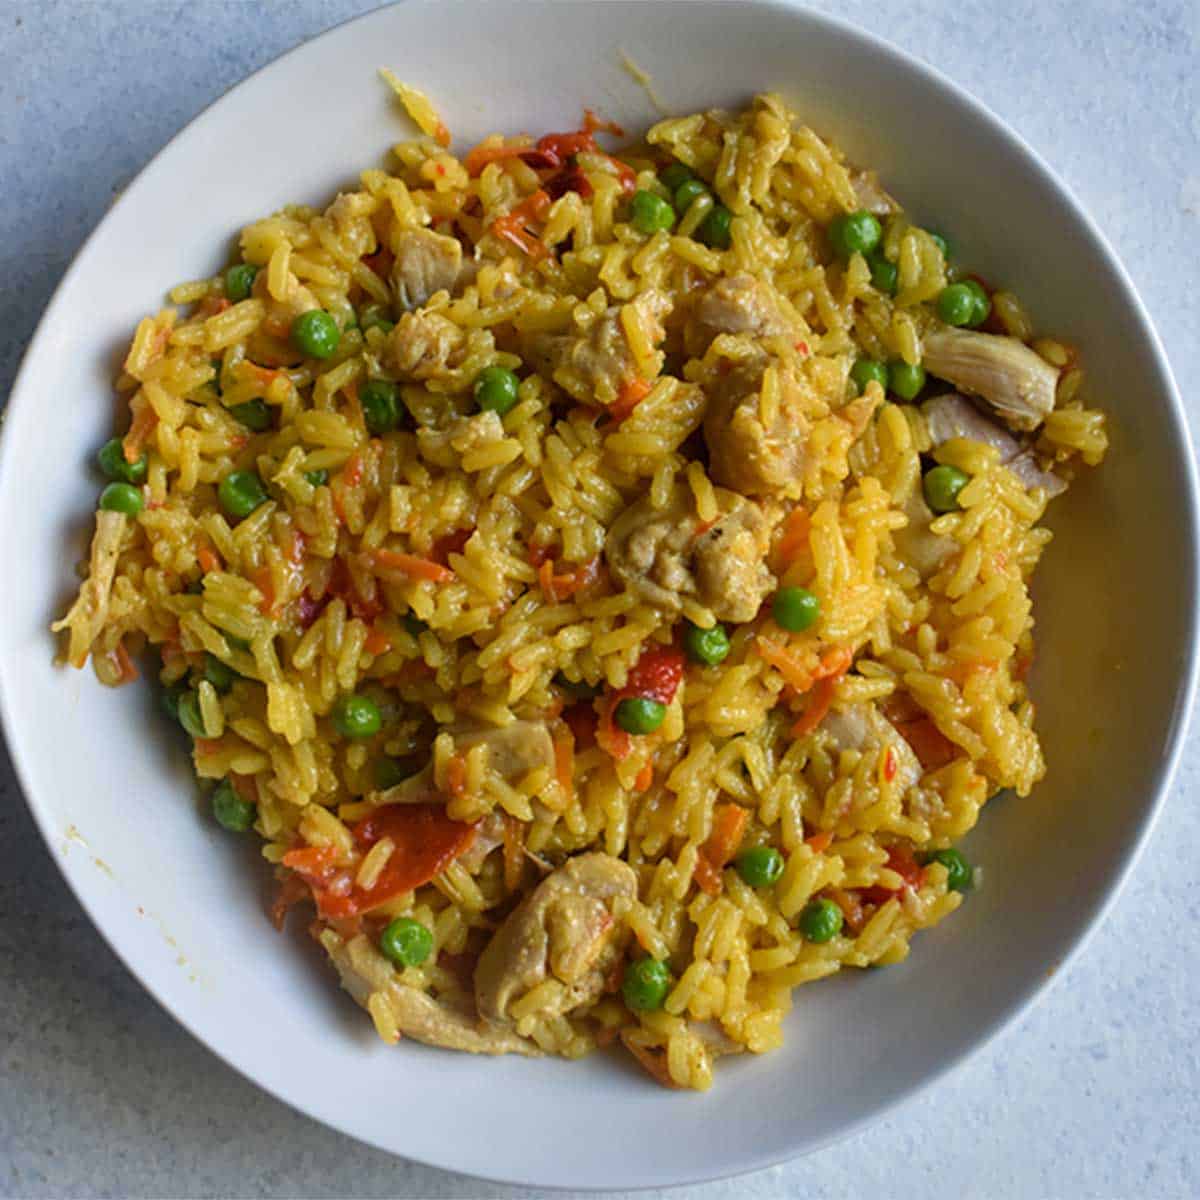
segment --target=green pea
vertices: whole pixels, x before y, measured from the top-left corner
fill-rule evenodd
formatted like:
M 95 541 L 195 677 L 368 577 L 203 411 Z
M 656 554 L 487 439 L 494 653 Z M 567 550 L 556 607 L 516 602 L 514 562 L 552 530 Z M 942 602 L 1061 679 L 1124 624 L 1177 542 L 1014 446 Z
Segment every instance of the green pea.
M 937 315 L 946 324 L 959 327 L 976 325 L 986 318 L 987 312 L 979 317 L 980 303 L 976 290 L 978 285 L 973 288 L 969 282 L 960 282 L 948 285 L 938 294 L 935 304 Z
M 748 849 L 739 854 L 735 862 L 736 869 L 745 883 L 752 887 L 760 888 L 773 886 L 782 876 L 785 866 L 782 854 L 772 847 L 761 846 Z
M 305 472 L 304 477 L 309 484 L 315 488 L 323 486 L 328 483 L 329 473 L 327 469 L 322 468 Z
M 969 481 L 969 476 L 957 468 L 947 465 L 939 465 L 929 470 L 925 475 L 923 481 L 923 492 L 930 509 L 939 514 L 948 513 L 959 508 L 958 495 Z
M 963 281 L 963 285 L 969 290 L 974 300 L 975 308 L 968 325 L 977 326 L 986 321 L 991 311 L 991 300 L 986 290 L 977 280 L 968 279 Z
M 213 815 L 219 824 L 228 831 L 238 833 L 247 832 L 252 828 L 257 815 L 257 810 L 255 805 L 239 796 L 229 780 L 224 778 L 217 786 L 212 795 L 211 802 Z
M 415 638 L 428 629 L 428 624 L 411 613 L 407 613 L 402 619 L 402 623 L 407 631 Z
M 204 677 L 214 688 L 219 694 L 225 694 L 231 689 L 234 682 L 239 676 L 230 666 L 211 653 L 207 653 L 205 660 Z
M 828 234 L 831 245 L 837 255 L 847 261 L 854 253 L 868 254 L 878 246 L 882 238 L 882 226 L 874 215 L 864 209 L 848 214 L 844 214 L 834 219 L 828 227 Z
M 218 500 L 226 515 L 235 520 L 241 520 L 248 516 L 269 499 L 265 486 L 256 472 L 247 470 L 232 471 L 220 482 L 218 489 Z
M 820 602 L 817 596 L 807 589 L 800 587 L 784 587 L 777 591 L 772 603 L 772 614 L 777 626 L 791 632 L 802 632 L 813 626 L 820 616 Z
M 886 390 L 888 386 L 888 367 L 884 363 L 874 360 L 859 358 L 850 369 L 850 378 L 856 385 L 860 394 L 865 390 L 868 383 L 873 380 L 879 383 L 882 388 Z
M 676 219 L 675 211 L 667 201 L 655 193 L 647 190 L 639 190 L 633 196 L 632 203 L 631 222 L 638 232 L 649 235 L 661 230 L 668 230 L 672 228 Z
M 231 301 L 236 303 L 246 299 L 250 296 L 259 268 L 251 264 L 241 263 L 231 267 L 226 271 L 224 279 L 226 297 Z
M 881 251 L 877 249 L 868 256 L 868 264 L 870 268 L 872 285 L 877 289 L 890 295 L 895 295 L 898 289 L 898 267 L 883 255 Z
M 359 397 L 366 424 L 370 432 L 377 435 L 389 432 L 396 428 L 400 419 L 399 389 L 395 383 L 381 379 L 371 379 L 360 390 Z
M 660 960 L 648 957 L 630 964 L 626 967 L 622 984 L 622 995 L 627 1006 L 633 1011 L 654 1011 L 661 1009 L 671 989 L 672 981 L 671 973 L 666 963 Z
M 673 200 L 675 212 L 681 215 L 685 214 L 695 200 L 709 193 L 709 187 L 701 180 L 693 178 L 685 181 L 675 189 Z
M 96 457 L 102 473 L 111 480 L 133 485 L 139 485 L 144 482 L 148 468 L 148 457 L 144 452 L 135 462 L 129 463 L 125 458 L 121 439 L 113 438 L 103 446 Z
M 809 902 L 801 912 L 797 924 L 799 931 L 808 941 L 819 944 L 829 942 L 841 932 L 844 918 L 841 908 L 833 901 L 825 898 L 821 898 Z
M 572 699 L 578 701 L 585 701 L 594 699 L 599 693 L 600 689 L 590 684 L 585 680 L 574 682 L 570 681 L 560 672 L 555 675 L 554 683 Z
M 385 791 L 396 786 L 419 772 L 420 768 L 413 760 L 405 758 L 382 757 L 376 760 L 374 767 L 374 777 L 375 785 L 378 790 Z
M 635 735 L 646 735 L 654 732 L 661 726 L 665 717 L 666 707 L 663 703 L 649 698 L 625 698 L 617 704 L 614 715 L 615 724 L 625 732 Z
M 506 368 L 498 366 L 490 366 L 481 370 L 476 379 L 474 387 L 474 396 L 479 409 L 485 411 L 493 411 L 503 417 L 518 403 L 519 380 L 514 372 Z
M 293 320 L 290 331 L 291 342 L 300 352 L 311 358 L 324 359 L 329 357 L 337 350 L 341 336 L 337 322 L 331 314 L 321 309 L 315 309 L 300 314 Z
M 107 485 L 101 493 L 99 500 L 99 509 L 106 511 L 118 512 L 134 518 L 141 513 L 144 507 L 144 499 L 140 490 L 132 485 L 121 482 L 114 482 Z
M 273 414 L 269 405 L 262 398 L 256 398 L 246 402 L 230 407 L 228 410 L 240 423 L 254 432 L 262 432 L 270 428 L 273 423 Z
M 676 192 L 681 185 L 695 178 L 693 171 L 683 163 L 675 162 L 669 164 L 660 171 L 658 177 L 661 183 L 672 193 Z
M 920 364 L 909 364 L 900 359 L 888 365 L 888 377 L 890 390 L 901 399 L 911 401 L 922 391 L 926 382 L 926 371 Z
M 190 690 L 186 690 L 178 697 L 177 708 L 178 718 L 185 731 L 193 738 L 203 738 L 207 736 L 206 729 L 202 716 L 197 692 Z
M 163 688 L 159 697 L 162 710 L 174 721 L 180 721 L 179 702 L 186 689 L 182 684 L 175 684 L 171 686 Z
M 380 948 L 382 953 L 395 964 L 401 967 L 417 966 L 426 961 L 433 949 L 433 935 L 427 927 L 412 918 L 397 917 L 387 925 L 380 936 Z
M 391 317 L 390 311 L 384 304 L 368 304 L 359 311 L 358 320 L 360 329 L 365 333 L 370 329 L 377 328 L 387 333 L 393 329 L 395 324 Z
M 335 728 L 342 736 L 352 739 L 362 739 L 370 737 L 379 732 L 383 723 L 382 714 L 377 704 L 367 696 L 359 695 L 349 695 L 338 700 L 333 709 L 332 717 Z
M 957 849 L 949 848 L 935 851 L 928 860 L 941 864 L 947 870 L 947 887 L 951 890 L 963 892 L 971 888 L 973 881 L 973 871 L 968 861 Z
M 708 247 L 722 250 L 728 249 L 731 244 L 731 231 L 732 213 L 724 205 L 716 205 L 703 221 L 697 232 L 698 240 Z
M 709 629 L 703 629 L 687 621 L 683 637 L 683 645 L 689 659 L 707 666 L 715 666 L 725 659 L 730 650 L 730 642 L 727 632 L 720 623 Z

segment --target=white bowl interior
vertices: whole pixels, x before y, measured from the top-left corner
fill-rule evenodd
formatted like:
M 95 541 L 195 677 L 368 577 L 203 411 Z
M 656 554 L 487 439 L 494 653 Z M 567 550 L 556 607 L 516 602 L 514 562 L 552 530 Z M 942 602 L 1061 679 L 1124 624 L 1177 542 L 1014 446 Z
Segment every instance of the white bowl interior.
M 1123 273 L 1057 184 L 1012 137 L 942 81 L 874 40 L 807 13 L 768 5 L 413 3 L 354 21 L 292 53 L 221 100 L 163 152 L 118 204 L 72 268 L 40 329 L 12 398 L 0 458 L 0 695 L 11 748 L 35 814 L 64 872 L 103 933 L 158 998 L 217 1053 L 277 1095 L 330 1124 L 399 1154 L 472 1173 L 535 1184 L 612 1187 L 674 1183 L 746 1170 L 809 1149 L 853 1127 L 944 1070 L 1018 1010 L 1092 924 L 1141 840 L 1170 768 L 1192 684 L 1195 604 L 1194 486 L 1186 437 L 1164 358 Z M 88 460 L 111 430 L 113 365 L 136 322 L 175 282 L 216 270 L 241 224 L 290 200 L 320 203 L 406 132 L 373 68 L 386 64 L 433 95 L 462 148 L 489 132 L 572 129 L 586 104 L 636 130 L 657 117 L 653 105 L 620 64 L 629 50 L 672 112 L 740 102 L 764 88 L 785 92 L 811 123 L 879 172 L 912 212 L 949 231 L 975 268 L 1020 292 L 1041 327 L 1079 342 L 1092 377 L 1092 397 L 1113 413 L 1113 455 L 1059 504 L 1036 595 L 1041 645 L 1035 680 L 1051 773 L 1030 799 L 998 799 L 967 843 L 986 880 L 955 918 L 917 940 L 908 963 L 802 989 L 782 1052 L 723 1065 L 710 1095 L 661 1092 L 616 1057 L 581 1063 L 470 1058 L 410 1045 L 385 1049 L 300 938 L 275 937 L 261 912 L 268 870 L 198 814 L 185 756 L 156 715 L 148 689 L 103 690 L 92 677 L 52 667 L 47 624 L 69 594 L 96 488 Z

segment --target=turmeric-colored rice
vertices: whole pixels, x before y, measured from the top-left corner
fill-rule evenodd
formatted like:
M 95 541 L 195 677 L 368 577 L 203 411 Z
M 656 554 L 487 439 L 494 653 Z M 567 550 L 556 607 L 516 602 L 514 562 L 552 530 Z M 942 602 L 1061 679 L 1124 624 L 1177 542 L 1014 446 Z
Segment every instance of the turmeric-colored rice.
M 617 1041 L 662 1084 L 707 1089 L 717 1056 L 778 1047 L 794 988 L 848 967 L 891 965 L 970 893 L 972 869 L 952 850 L 999 789 L 1027 796 L 1046 771 L 1025 680 L 1034 652 L 1029 581 L 1050 534 L 1039 525 L 1050 493 L 1106 452 L 1103 414 L 1083 407 L 1088 387 L 1072 347 L 1040 335 L 1015 295 L 979 281 L 991 311 L 968 324 L 1049 377 L 1051 411 L 1013 426 L 980 382 L 973 411 L 1019 443 L 1025 478 L 998 435 L 939 437 L 928 401 L 954 389 L 928 366 L 967 247 L 947 247 L 771 94 L 745 109 L 665 119 L 633 145 L 592 117 L 574 134 L 491 138 L 459 157 L 427 97 L 397 84 L 426 137 L 395 146 L 390 171 L 370 169 L 323 211 L 291 206 L 242 230 L 239 269 L 175 288 L 170 306 L 140 323 L 116 386 L 129 412 L 79 600 L 62 622 L 68 661 L 117 686 L 148 658 L 189 736 L 197 774 L 222 825 L 256 833 L 281 887 L 276 921 L 299 903 L 345 984 L 387 1042 L 409 1038 L 471 1051 L 580 1055 Z M 925 506 L 935 466 L 959 489 L 940 516 Z

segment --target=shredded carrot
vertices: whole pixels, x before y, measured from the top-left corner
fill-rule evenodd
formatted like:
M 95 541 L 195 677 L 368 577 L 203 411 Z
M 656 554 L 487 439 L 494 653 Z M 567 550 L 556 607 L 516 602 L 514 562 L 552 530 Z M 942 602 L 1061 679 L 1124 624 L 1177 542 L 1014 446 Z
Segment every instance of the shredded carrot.
M 364 650 L 375 657 L 386 653 L 392 648 L 392 641 L 387 632 L 377 627 L 372 627 L 364 642 Z
M 600 561 L 598 556 L 562 575 L 555 575 L 551 561 L 543 561 L 538 570 L 539 584 L 545 596 L 553 603 L 566 599 L 595 582 L 598 577 Z
M 259 591 L 262 597 L 259 603 L 259 610 L 265 615 L 275 615 L 275 592 L 273 574 L 269 566 L 264 565 L 250 573 L 250 580 Z
M 523 847 L 524 837 L 524 825 L 509 813 L 503 813 L 503 878 L 506 892 L 512 893 L 519 887 L 524 865 Z
M 859 897 L 856 893 L 838 888 L 829 888 L 827 894 L 841 909 L 847 924 L 852 932 L 856 933 L 861 929 L 864 922 L 863 906 Z
M 722 886 L 721 871 L 734 856 L 742 840 L 748 818 L 747 810 L 733 803 L 715 805 L 713 816 L 713 826 L 709 837 L 700 848 L 693 876 L 701 889 L 712 896 L 718 894 Z
M 852 664 L 853 656 L 848 647 L 837 646 L 832 648 L 822 656 L 806 710 L 793 727 L 793 736 L 800 737 L 812 732 L 824 719 L 828 713 L 836 691 L 836 685 Z
M 614 714 L 617 705 L 622 697 L 618 692 L 606 696 L 601 704 L 596 731 L 596 740 L 598 745 L 615 760 L 620 761 L 627 758 L 632 749 L 631 735 L 615 725 Z
M 207 317 L 215 315 L 232 307 L 232 303 L 227 297 L 218 297 L 214 295 L 208 295 L 198 304 L 197 311 L 199 315 Z
M 229 777 L 235 791 L 242 800 L 257 805 L 260 799 L 257 780 L 255 776 L 231 772 Z
M 118 686 L 135 681 L 139 676 L 139 672 L 132 661 L 123 641 L 119 640 L 113 649 L 113 656 L 119 669 Z
M 608 412 L 618 424 L 622 422 L 629 417 L 637 406 L 652 390 L 653 384 L 639 377 L 634 377 L 624 381 L 619 390 L 616 401 L 609 407 Z
M 212 548 L 206 544 L 200 546 L 195 554 L 202 571 L 206 574 L 219 571 L 222 565 L 221 560 Z
M 455 755 L 448 760 L 446 771 L 447 788 L 452 796 L 459 797 L 466 793 L 467 773 L 465 759 L 460 755 Z
M 553 737 L 556 779 L 568 801 L 574 799 L 574 784 L 573 780 L 575 736 L 569 725 L 564 723 L 556 727 Z
M 549 252 L 544 244 L 529 232 L 527 227 L 534 222 L 542 221 L 551 202 L 549 194 L 540 188 L 515 207 L 506 215 L 498 218 L 492 223 L 491 230 L 498 237 L 506 239 L 532 259 L 544 258 Z
M 193 747 L 197 757 L 210 757 L 220 752 L 223 745 L 222 739 L 215 739 L 197 738 L 193 740 Z
M 356 453 L 348 459 L 341 473 L 341 478 L 344 484 L 349 487 L 357 486 L 361 482 L 364 469 L 364 463 L 361 454 Z M 351 396 L 352 401 L 357 396 Z
M 280 882 L 276 897 L 270 909 L 270 918 L 277 932 L 283 930 L 288 912 L 292 907 L 308 896 L 308 890 L 303 879 L 299 875 L 288 873 Z
M 833 833 L 830 831 L 823 831 L 805 839 L 805 843 L 817 854 L 823 853 L 831 844 L 833 840 Z
M 527 138 L 523 145 L 486 146 L 482 144 L 475 146 L 462 161 L 469 176 L 473 178 L 479 175 L 487 165 L 493 162 L 501 161 L 530 153 L 534 148 Z
M 305 846 L 290 850 L 284 854 L 281 861 L 286 866 L 291 869 L 304 872 L 313 872 L 326 870 L 336 862 L 338 853 L 334 847 L 322 846 Z
M 652 762 L 647 762 L 640 770 L 635 780 L 634 787 L 637 792 L 641 793 L 646 791 L 651 785 L 653 781 L 654 769 Z
M 783 524 L 781 537 L 777 550 L 779 561 L 782 566 L 790 565 L 808 546 L 811 528 L 811 519 L 807 509 L 798 506 L 789 515 Z
M 123 454 L 126 462 L 132 464 L 140 459 L 145 442 L 158 423 L 158 416 L 148 403 L 144 403 L 135 411 L 130 428 L 122 443 Z
M 370 552 L 377 567 L 399 571 L 411 578 L 439 583 L 451 582 L 455 577 L 452 570 L 429 559 L 397 551 L 378 549 Z
M 761 658 L 780 673 L 788 684 L 801 694 L 807 692 L 813 685 L 815 674 L 819 667 L 819 661 L 815 653 L 810 650 L 798 653 L 782 643 L 759 634 L 755 641 L 756 650 Z

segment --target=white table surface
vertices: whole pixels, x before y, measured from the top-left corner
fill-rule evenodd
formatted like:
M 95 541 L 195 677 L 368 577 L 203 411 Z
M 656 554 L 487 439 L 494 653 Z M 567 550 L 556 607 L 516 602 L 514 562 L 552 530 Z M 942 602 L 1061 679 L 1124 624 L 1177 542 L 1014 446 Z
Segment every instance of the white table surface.
M 1140 866 L 1110 918 L 1037 1009 L 950 1078 L 867 1131 L 820 1153 L 750 1177 L 685 1190 L 695 1198 L 840 1197 L 1184 1197 L 1200 1195 L 1200 970 L 1197 966 L 1200 742 L 1194 734 L 1165 811 Z M 37 835 L 0 749 L 0 1191 L 6 1196 L 299 1196 L 504 1197 L 530 1194 L 399 1161 L 328 1130 L 260 1093 L 181 1030 L 142 990 L 101 941 L 64 885 Z M 837 11 L 938 66 L 990 105 L 1056 167 L 1111 239 L 1158 323 L 1197 429 L 1200 368 L 1200 4 L 1195 0 L 944 0 L 826 0 L 815 7 Z M 118 192 L 169 137 L 232 83 L 314 33 L 374 5 L 371 0 L 102 0 L 0 0 L 0 398 L 4 397 L 35 322 L 75 251 Z

